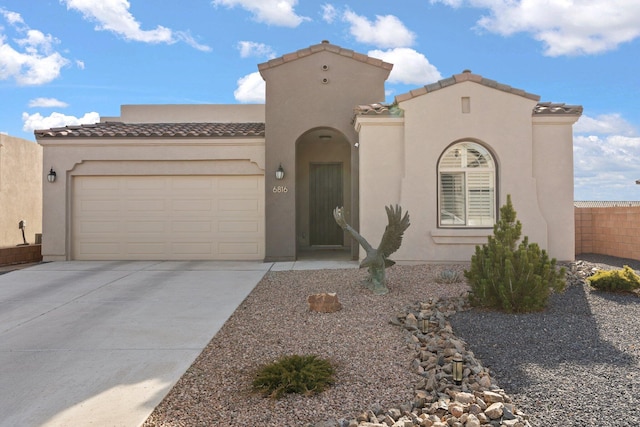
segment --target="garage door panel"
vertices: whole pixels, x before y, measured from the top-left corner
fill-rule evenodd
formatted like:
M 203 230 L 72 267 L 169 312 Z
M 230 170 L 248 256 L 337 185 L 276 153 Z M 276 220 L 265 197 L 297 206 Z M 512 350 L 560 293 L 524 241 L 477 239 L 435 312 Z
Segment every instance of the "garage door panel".
M 183 199 L 181 198 L 176 200 L 172 201 L 172 207 L 173 211 L 181 213 L 188 212 L 212 212 L 212 200 L 188 199 Z
M 218 230 L 223 233 L 255 233 L 259 231 L 259 225 L 257 221 L 228 221 L 222 220 L 218 222 Z
M 264 179 L 260 176 L 162 176 L 153 177 L 107 176 L 93 177 L 74 177 L 72 206 L 72 259 L 101 259 L 108 260 L 131 259 L 149 260 L 230 259 L 258 260 L 264 258 Z
M 242 256 L 255 255 L 259 254 L 259 247 L 254 243 L 249 242 L 245 243 L 235 242 L 222 242 L 218 244 L 219 252 L 220 253 L 229 257 L 234 256 Z

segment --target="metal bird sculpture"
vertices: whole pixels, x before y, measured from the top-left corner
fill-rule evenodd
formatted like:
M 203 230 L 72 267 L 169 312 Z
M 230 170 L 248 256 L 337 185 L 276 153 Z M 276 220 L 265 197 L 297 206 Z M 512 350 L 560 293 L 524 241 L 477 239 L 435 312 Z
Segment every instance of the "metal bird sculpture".
M 393 206 L 385 206 L 388 218 L 388 223 L 378 248 L 374 249 L 363 236 L 362 236 L 347 223 L 344 217 L 344 212 L 342 207 L 336 207 L 333 212 L 334 218 L 337 224 L 343 229 L 349 232 L 353 237 L 366 250 L 366 256 L 360 264 L 360 268 L 368 267 L 369 277 L 364 284 L 368 287 L 376 294 L 382 295 L 388 293 L 388 288 L 386 287 L 385 268 L 394 265 L 394 261 L 387 258 L 393 253 L 397 251 L 401 245 L 404 231 L 410 226 L 408 211 L 402 217 L 402 211 L 400 206 L 397 205 Z

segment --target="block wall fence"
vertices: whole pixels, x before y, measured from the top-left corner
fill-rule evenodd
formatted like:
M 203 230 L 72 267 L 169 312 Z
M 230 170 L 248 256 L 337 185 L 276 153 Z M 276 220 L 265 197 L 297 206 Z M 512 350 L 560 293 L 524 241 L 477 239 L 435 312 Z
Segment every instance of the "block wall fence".
M 575 255 L 586 253 L 600 254 L 636 260 L 640 260 L 640 206 L 632 206 L 628 207 L 607 207 L 575 208 Z

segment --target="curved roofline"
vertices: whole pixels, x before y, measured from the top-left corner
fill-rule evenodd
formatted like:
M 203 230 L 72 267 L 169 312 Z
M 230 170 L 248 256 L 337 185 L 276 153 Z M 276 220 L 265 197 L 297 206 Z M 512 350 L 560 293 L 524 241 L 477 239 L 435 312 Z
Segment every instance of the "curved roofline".
M 350 49 L 346 49 L 331 43 L 325 40 L 321 43 L 293 52 L 260 64 L 258 64 L 258 70 L 261 72 L 284 64 L 319 52 L 327 51 L 378 67 L 389 71 L 393 68 L 393 64 L 385 62 L 380 59 L 371 57 L 354 51 Z

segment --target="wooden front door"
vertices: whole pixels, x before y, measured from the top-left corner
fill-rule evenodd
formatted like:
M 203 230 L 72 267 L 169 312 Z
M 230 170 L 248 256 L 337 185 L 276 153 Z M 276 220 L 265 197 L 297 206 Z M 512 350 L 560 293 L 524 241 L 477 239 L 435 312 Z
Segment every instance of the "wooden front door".
M 343 163 L 310 163 L 309 191 L 309 209 L 310 245 L 315 246 L 343 246 L 343 230 L 338 226 L 333 217 L 333 211 L 335 207 L 343 206 Z

